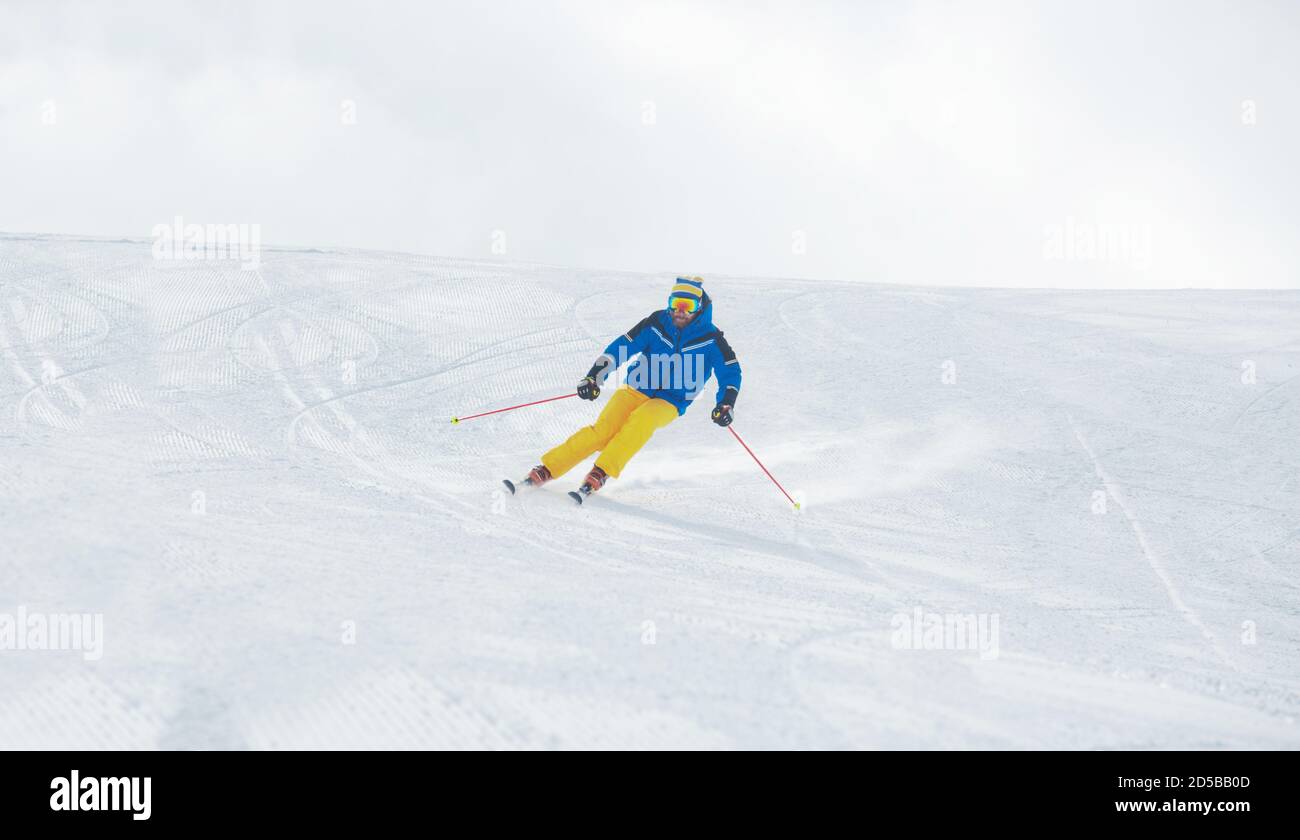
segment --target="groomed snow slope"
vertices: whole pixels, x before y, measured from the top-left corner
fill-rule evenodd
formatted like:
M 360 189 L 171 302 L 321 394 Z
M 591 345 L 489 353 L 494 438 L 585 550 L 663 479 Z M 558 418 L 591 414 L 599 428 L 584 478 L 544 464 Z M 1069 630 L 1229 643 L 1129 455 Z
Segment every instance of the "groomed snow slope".
M 573 399 L 452 426 L 449 418 L 567 392 L 606 342 L 660 304 L 672 277 L 338 250 L 264 250 L 258 272 L 224 261 L 154 262 L 148 244 L 9 235 L 0 238 L 0 612 L 103 613 L 103 659 L 65 651 L 0 650 L 0 745 L 210 747 L 675 745 L 805 747 L 1295 747 L 1300 744 L 1300 479 L 1300 293 L 927 290 L 865 284 L 707 277 L 717 316 L 745 366 L 736 429 L 806 506 L 796 514 L 727 432 L 708 422 L 712 390 L 581 510 L 564 496 L 581 472 L 531 495 L 510 499 L 497 489 L 600 409 Z M 907 650 L 896 645 L 897 616 L 915 612 L 997 617 L 996 658 L 970 650 Z

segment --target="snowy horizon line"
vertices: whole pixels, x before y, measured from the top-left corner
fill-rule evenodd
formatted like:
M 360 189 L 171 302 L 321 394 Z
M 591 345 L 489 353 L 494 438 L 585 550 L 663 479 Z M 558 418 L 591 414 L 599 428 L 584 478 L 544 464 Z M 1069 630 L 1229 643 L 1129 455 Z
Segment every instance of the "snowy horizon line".
M 1065 286 L 991 285 L 935 282 L 922 283 L 906 280 L 832 278 L 815 276 L 792 276 L 692 270 L 637 269 L 602 266 L 586 266 L 489 255 L 485 256 L 463 256 L 361 246 L 269 242 L 259 247 L 261 251 L 291 253 L 318 253 L 385 254 L 436 260 L 567 269 L 586 272 L 599 272 L 652 276 L 703 276 L 707 281 L 712 278 L 810 283 L 833 283 L 857 286 L 884 286 L 892 288 L 924 290 L 931 289 L 985 291 L 1063 292 L 1226 292 L 1242 293 L 1265 292 L 1300 292 L 1300 288 L 1281 286 L 1222 287 L 1208 286 L 1171 287 L 1127 285 Z M 60 240 L 90 242 L 105 244 L 138 244 L 152 247 L 156 242 L 152 238 L 103 234 L 0 230 L 0 238 L 10 240 Z

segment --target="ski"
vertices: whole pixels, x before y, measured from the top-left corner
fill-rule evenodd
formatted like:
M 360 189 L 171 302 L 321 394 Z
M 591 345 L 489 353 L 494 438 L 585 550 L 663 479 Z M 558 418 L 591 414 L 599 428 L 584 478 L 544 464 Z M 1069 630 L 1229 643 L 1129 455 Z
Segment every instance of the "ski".
M 598 467 L 588 476 L 588 481 L 583 483 L 578 489 L 567 494 L 576 503 L 580 505 L 585 501 L 585 497 L 590 495 L 594 490 L 591 482 L 594 475 L 598 479 L 603 479 L 605 475 Z M 502 484 L 512 495 L 516 495 L 520 487 L 536 487 L 540 484 L 533 481 L 536 471 L 544 468 L 538 467 L 527 477 L 520 481 L 517 486 L 511 479 L 502 479 Z M 544 479 L 550 479 L 549 473 L 542 473 Z
M 594 490 L 591 484 L 585 482 L 575 491 L 571 491 L 567 494 L 579 505 L 583 504 L 586 498 L 590 496 Z

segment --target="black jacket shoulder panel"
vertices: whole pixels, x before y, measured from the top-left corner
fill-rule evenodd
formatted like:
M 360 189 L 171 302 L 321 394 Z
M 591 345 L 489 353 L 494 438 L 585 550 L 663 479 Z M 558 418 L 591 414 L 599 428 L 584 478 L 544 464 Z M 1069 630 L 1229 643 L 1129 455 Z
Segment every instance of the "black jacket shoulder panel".
M 655 311 L 641 320 L 628 331 L 624 336 L 629 340 L 634 340 L 646 329 L 657 324 L 658 321 L 659 311 Z

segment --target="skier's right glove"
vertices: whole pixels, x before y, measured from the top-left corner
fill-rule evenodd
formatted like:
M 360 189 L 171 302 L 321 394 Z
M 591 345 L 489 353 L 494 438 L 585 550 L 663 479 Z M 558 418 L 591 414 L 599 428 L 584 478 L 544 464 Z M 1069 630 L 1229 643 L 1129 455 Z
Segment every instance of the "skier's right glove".
M 606 371 L 613 361 L 606 355 L 602 354 L 593 365 L 586 376 L 579 383 L 577 387 L 577 393 L 583 400 L 594 400 L 600 395 L 600 382 L 604 380 Z

